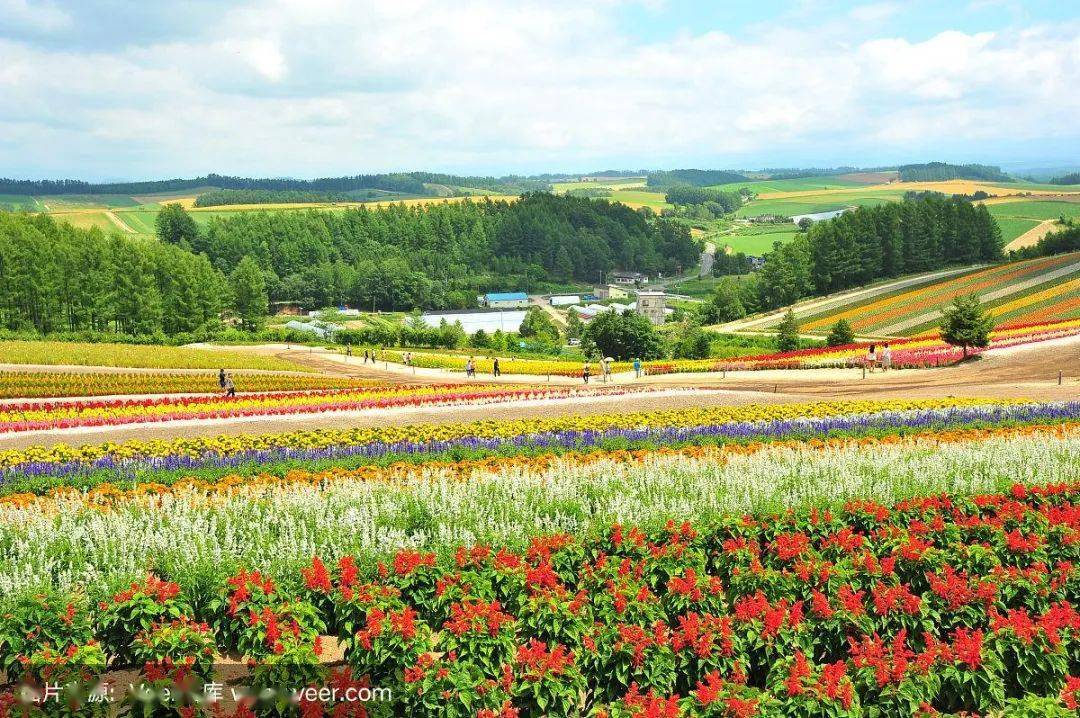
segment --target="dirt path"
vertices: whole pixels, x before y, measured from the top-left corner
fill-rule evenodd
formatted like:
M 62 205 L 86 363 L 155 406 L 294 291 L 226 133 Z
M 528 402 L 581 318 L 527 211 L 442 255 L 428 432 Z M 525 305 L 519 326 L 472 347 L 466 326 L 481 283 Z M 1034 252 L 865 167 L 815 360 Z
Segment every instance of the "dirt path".
M 105 210 L 105 214 L 108 219 L 120 229 L 125 232 L 134 234 L 135 230 L 133 229 L 124 222 L 111 210 Z
M 1017 237 L 1007 244 L 1004 248 L 1005 251 L 1018 250 L 1030 246 L 1036 245 L 1041 239 L 1054 230 L 1058 223 L 1056 219 L 1045 220 L 1031 229 Z

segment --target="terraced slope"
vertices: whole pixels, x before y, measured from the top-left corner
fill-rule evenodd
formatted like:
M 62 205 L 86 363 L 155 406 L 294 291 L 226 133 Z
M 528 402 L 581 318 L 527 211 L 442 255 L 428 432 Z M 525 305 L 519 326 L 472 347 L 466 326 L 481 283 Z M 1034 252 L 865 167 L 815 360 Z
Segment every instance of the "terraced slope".
M 940 280 L 903 288 L 894 292 L 864 297 L 839 309 L 832 306 L 800 317 L 803 330 L 810 333 L 823 332 L 840 319 L 847 319 L 857 334 L 875 336 L 908 336 L 920 333 L 935 326 L 941 317 L 941 309 L 958 295 L 976 293 L 1002 323 L 1047 321 L 1080 317 L 1080 252 L 1052 257 L 1007 263 L 969 271 Z

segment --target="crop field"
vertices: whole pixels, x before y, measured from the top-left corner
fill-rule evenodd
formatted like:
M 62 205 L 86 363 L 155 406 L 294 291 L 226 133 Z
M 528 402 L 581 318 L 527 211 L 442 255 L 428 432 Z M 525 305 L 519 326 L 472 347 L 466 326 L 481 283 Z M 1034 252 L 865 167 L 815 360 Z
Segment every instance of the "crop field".
M 202 685 L 220 677 L 226 655 L 255 691 L 235 715 L 278 715 L 270 685 L 380 686 L 386 715 L 716 718 L 723 716 L 916 715 L 924 708 L 993 714 L 1035 704 L 1046 715 L 1066 715 L 1080 691 L 1072 666 L 1080 634 L 1076 463 L 1080 460 L 1080 404 L 934 399 L 727 407 L 525 421 L 497 421 L 114 444 L 0 451 L 0 660 L 9 678 L 34 684 L 70 665 L 87 681 L 127 671 L 125 680 L 173 689 L 193 673 Z M 304 715 L 350 715 L 330 695 L 305 699 Z
M 823 176 L 788 179 L 771 179 L 729 183 L 711 186 L 712 188 L 724 191 L 736 191 L 745 187 L 759 194 L 766 193 L 801 191 L 819 191 L 867 186 L 867 181 L 860 181 L 859 175 L 827 175 Z
M 615 190 L 608 199 L 614 202 L 620 202 L 634 208 L 644 207 L 648 207 L 656 212 L 673 207 L 666 202 L 664 193 L 639 190 Z
M 203 350 L 181 347 L 127 344 L 87 343 L 48 341 L 24 341 L 0 340 L 0 363 L 23 365 L 63 365 L 169 369 L 218 369 L 305 370 L 301 367 L 275 357 L 240 351 Z
M 645 187 L 646 181 L 646 177 L 627 177 L 625 178 L 614 178 L 591 181 L 582 181 L 560 182 L 552 183 L 552 191 L 559 193 L 563 193 L 577 189 L 626 189 L 638 187 Z
M 41 203 L 37 198 L 26 195 L 10 195 L 0 194 L 0 209 L 11 211 L 42 211 L 43 207 Z
M 1080 252 L 1052 257 L 1001 264 L 967 272 L 881 296 L 874 296 L 841 308 L 831 308 L 819 314 L 809 314 L 800 318 L 805 332 L 823 331 L 842 318 L 848 320 L 857 333 L 882 336 L 913 335 L 934 326 L 940 316 L 940 309 L 958 295 L 976 293 L 985 302 L 1010 308 L 999 312 L 1002 318 L 1024 321 L 1048 321 L 1076 318 L 1077 312 L 1074 280 L 1080 276 Z M 1038 303 L 1024 303 L 1032 296 L 1039 296 Z

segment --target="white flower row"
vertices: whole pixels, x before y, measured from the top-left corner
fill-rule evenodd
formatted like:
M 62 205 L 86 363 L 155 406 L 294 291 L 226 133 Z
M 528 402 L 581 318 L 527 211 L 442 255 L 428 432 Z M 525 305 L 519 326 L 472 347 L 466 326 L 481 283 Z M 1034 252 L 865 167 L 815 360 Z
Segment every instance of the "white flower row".
M 194 492 L 137 497 L 107 510 L 90 508 L 78 498 L 61 500 L 54 509 L 9 506 L 0 510 L 0 601 L 35 589 L 85 587 L 93 598 L 133 580 L 152 568 L 184 584 L 221 578 L 241 564 L 282 576 L 292 574 L 316 554 L 331 560 L 345 554 L 382 558 L 405 546 L 436 550 L 477 542 L 519 545 L 535 534 L 556 531 L 583 533 L 615 523 L 648 524 L 669 519 L 703 521 L 728 511 L 775 510 L 863 498 L 888 502 L 907 496 L 936 492 L 998 491 L 1012 482 L 1041 483 L 1077 480 L 1080 463 L 1080 432 L 1062 438 L 1045 436 L 998 438 L 969 443 L 880 445 L 823 449 L 776 448 L 723 461 L 656 454 L 638 465 L 605 460 L 585 465 L 561 462 L 545 470 L 510 469 L 477 473 L 465 481 L 436 468 L 404 486 L 343 480 L 316 487 L 301 484 L 247 487 L 234 494 L 210 495 Z

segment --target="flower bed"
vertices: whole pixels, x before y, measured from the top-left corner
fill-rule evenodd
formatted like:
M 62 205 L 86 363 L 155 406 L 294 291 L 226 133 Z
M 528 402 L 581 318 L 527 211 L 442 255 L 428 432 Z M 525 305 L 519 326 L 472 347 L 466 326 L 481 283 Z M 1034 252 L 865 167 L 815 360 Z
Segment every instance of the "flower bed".
M 103 426 L 196 419 L 266 416 L 451 404 L 481 404 L 540 399 L 557 399 L 651 391 L 648 387 L 637 388 L 624 386 L 598 387 L 513 388 L 494 385 L 438 385 L 422 386 L 373 385 L 360 389 L 347 389 L 246 394 L 233 397 L 211 396 L 45 402 L 25 402 L 0 406 L 0 433 L 93 426 Z
M 932 715 L 968 711 L 1057 716 L 1076 710 L 1080 670 L 1080 615 L 1074 603 L 1080 584 L 1080 483 L 1017 484 L 999 493 L 916 495 L 888 505 L 867 497 L 842 504 L 775 513 L 726 513 L 704 524 L 674 519 L 640 527 L 617 522 L 585 538 L 561 533 L 535 535 L 520 544 L 463 546 L 439 555 L 408 547 L 373 565 L 347 552 L 310 556 L 290 574 L 270 576 L 256 563 L 195 584 L 147 574 L 92 605 L 79 593 L 15 602 L 1 630 L 0 661 L 9 673 L 30 682 L 72 666 L 90 677 L 111 667 L 138 666 L 147 682 L 173 685 L 176 665 L 208 677 L 213 650 L 247 655 L 255 687 L 345 684 L 389 687 L 393 711 L 410 716 L 558 716 L 659 717 Z M 331 637 L 343 648 L 346 670 L 331 677 L 319 656 Z M 331 706 L 312 703 L 304 715 L 320 715 Z
M 195 374 L 161 373 L 117 373 L 21 372 L 0 372 L 0 399 L 27 398 L 46 398 L 146 394 L 221 393 L 216 372 Z M 297 391 L 357 388 L 369 386 L 371 382 L 341 377 L 287 374 L 252 374 L 236 372 L 233 377 L 240 392 Z
M 0 450 L 0 468 L 8 477 L 13 469 L 35 473 L 48 473 L 53 465 L 87 466 L 99 463 L 111 467 L 145 461 L 147 466 L 182 465 L 185 459 L 207 459 L 214 462 L 223 457 L 239 457 L 241 461 L 266 460 L 266 456 L 245 456 L 250 452 L 281 452 L 288 457 L 303 452 L 327 450 L 333 457 L 351 447 L 374 445 L 431 444 L 434 448 L 457 440 L 510 439 L 517 437 L 540 437 L 569 432 L 598 432 L 617 429 L 636 430 L 649 427 L 680 428 L 725 424 L 781 421 L 872 413 L 1003 405 L 1017 402 L 947 398 L 924 400 L 847 401 L 794 404 L 714 407 L 679 410 L 496 421 L 490 420 L 459 424 L 393 426 L 336 430 L 324 429 L 280 434 L 198 437 L 171 440 L 131 441 L 120 444 L 38 447 L 19 450 Z M 745 429 L 748 436 L 755 432 L 751 429 Z

